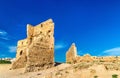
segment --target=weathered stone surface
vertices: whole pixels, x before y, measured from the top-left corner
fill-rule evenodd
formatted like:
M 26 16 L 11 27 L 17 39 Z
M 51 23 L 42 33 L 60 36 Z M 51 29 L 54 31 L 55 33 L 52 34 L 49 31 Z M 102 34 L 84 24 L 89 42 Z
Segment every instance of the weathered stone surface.
M 68 51 L 66 53 L 66 63 L 70 63 L 75 64 L 73 63 L 87 62 L 92 62 L 90 63 L 95 62 L 99 63 L 102 62 L 120 62 L 120 56 L 91 56 L 90 54 L 86 54 L 82 56 L 78 56 L 77 54 L 77 50 L 75 44 L 72 44 L 72 45 Z
M 51 19 L 38 25 L 34 27 L 35 28 L 31 30 L 34 32 L 29 31 L 28 29 L 27 33 L 28 31 L 28 37 L 30 41 L 30 43 L 27 50 L 28 52 L 27 57 L 28 55 L 27 61 L 28 61 L 26 65 L 26 72 L 37 71 L 39 70 L 48 68 L 53 66 L 54 64 L 54 24 Z M 27 28 L 31 29 L 31 25 L 30 27 Z
M 90 54 L 86 54 L 82 57 L 81 58 L 80 62 L 93 62 L 93 59 L 91 55 Z
M 25 67 L 27 60 L 26 52 L 27 46 L 27 39 L 22 40 L 18 41 L 17 48 L 16 60 L 14 61 L 12 65 L 12 69 L 22 68 Z
M 77 49 L 74 42 L 69 49 L 66 54 L 66 62 L 69 63 L 75 63 L 76 61 L 77 51 Z
M 12 68 L 13 69 L 25 67 L 25 72 L 29 72 L 36 71 L 49 68 L 53 66 L 54 66 L 54 24 L 52 20 L 53 19 L 50 19 L 42 23 L 35 26 L 33 26 L 29 24 L 27 24 L 27 38 L 23 40 L 18 41 L 17 52 L 16 57 L 16 61 L 13 63 Z

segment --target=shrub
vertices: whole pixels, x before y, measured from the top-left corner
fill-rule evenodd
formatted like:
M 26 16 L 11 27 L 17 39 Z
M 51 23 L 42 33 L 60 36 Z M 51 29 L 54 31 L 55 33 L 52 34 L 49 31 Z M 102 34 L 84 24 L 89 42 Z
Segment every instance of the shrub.
M 105 62 L 102 60 L 100 60 L 100 62 Z
M 112 77 L 113 78 L 118 78 L 118 75 L 117 74 L 113 74 Z
M 94 76 L 94 78 L 98 78 L 98 76 Z
M 11 62 L 9 61 L 4 60 L 0 60 L 0 64 L 11 64 Z
M 69 64 L 71 64 L 71 62 L 66 62 Z

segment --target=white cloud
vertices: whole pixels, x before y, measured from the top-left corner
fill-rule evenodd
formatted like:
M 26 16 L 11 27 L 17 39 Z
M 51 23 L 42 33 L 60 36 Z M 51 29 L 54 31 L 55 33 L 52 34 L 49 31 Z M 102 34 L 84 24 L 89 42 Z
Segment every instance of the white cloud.
M 55 50 L 57 50 L 65 48 L 67 45 L 63 42 L 57 42 L 55 45 Z
M 104 55 L 112 55 L 116 56 L 120 55 L 120 47 L 116 47 L 116 48 L 109 49 L 104 51 L 103 52 Z
M 9 46 L 8 49 L 9 47 L 9 52 L 12 53 L 16 52 L 16 48 L 18 47 L 15 46 Z
M 0 39 L 9 40 L 8 37 L 8 33 L 5 31 L 0 29 Z
M 2 36 L 6 36 L 7 34 L 7 32 L 3 30 L 0 30 L 0 35 Z
M 55 44 L 55 49 L 59 49 L 64 48 L 64 45 L 58 44 L 56 46 Z
M 9 40 L 8 37 L 0 37 L 0 39 L 7 40 Z

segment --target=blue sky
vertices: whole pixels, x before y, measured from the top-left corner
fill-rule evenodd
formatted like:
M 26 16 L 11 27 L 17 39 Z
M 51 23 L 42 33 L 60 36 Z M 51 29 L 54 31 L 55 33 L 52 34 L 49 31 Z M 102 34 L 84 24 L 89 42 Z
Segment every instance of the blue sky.
M 120 0 L 58 0 L 9 0 L 0 0 L 0 57 L 15 57 L 16 52 L 16 48 L 17 42 L 18 40 L 26 38 L 26 25 L 29 24 L 35 25 L 46 20 L 50 18 L 52 18 L 55 23 L 55 60 L 58 61 L 65 61 L 65 54 L 68 49 L 73 42 L 76 43 L 77 48 L 78 52 L 79 55 L 83 55 L 87 53 L 98 56 L 115 55 L 120 55 Z

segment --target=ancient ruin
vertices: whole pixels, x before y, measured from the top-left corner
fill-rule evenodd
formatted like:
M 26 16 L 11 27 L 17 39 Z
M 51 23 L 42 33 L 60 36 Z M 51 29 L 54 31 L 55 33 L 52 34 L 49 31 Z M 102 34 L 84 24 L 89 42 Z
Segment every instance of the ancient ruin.
M 27 38 L 23 40 L 18 41 L 17 48 L 16 60 L 14 61 L 12 65 L 12 69 L 22 68 L 25 67 L 25 72 L 39 71 L 40 70 L 49 68 L 53 66 L 54 66 L 54 24 L 52 20 L 53 19 L 50 19 L 46 21 L 39 24 L 35 26 L 33 26 L 29 24 L 27 24 Z
M 66 62 L 69 63 L 74 63 L 76 59 L 77 53 L 77 49 L 74 43 L 73 43 L 69 49 L 66 54 Z
M 29 24 L 27 24 L 27 38 L 22 40 L 18 41 L 17 48 L 16 59 L 12 64 L 11 70 L 12 69 L 25 68 L 25 72 L 39 71 L 40 70 L 46 69 L 54 66 L 54 24 L 52 20 L 53 19 L 50 19 L 46 21 L 39 24 L 35 26 L 33 26 Z M 115 62 L 120 62 L 120 56 L 98 56 L 100 57 L 96 56 L 91 56 L 90 54 L 86 54 L 82 56 L 77 55 L 77 46 L 76 48 L 75 44 L 74 42 L 66 53 L 66 62 L 69 63 L 73 64 L 78 63 L 84 62 L 84 63 L 88 62 L 87 63 L 97 62 L 101 63 L 99 62 L 110 62 L 114 63 Z
M 120 56 L 91 56 L 90 54 L 86 54 L 82 56 L 77 55 L 77 50 L 75 44 L 72 44 L 72 45 L 68 51 L 66 53 L 66 63 L 71 63 L 72 64 L 84 62 L 120 62 Z

